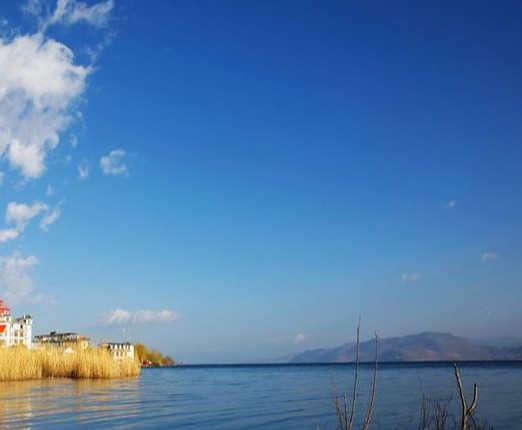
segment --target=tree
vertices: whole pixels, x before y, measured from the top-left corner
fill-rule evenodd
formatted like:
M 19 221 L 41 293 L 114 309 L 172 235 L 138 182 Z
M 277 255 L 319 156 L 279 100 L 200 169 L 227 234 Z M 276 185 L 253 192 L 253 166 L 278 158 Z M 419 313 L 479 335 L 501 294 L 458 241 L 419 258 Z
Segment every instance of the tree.
M 154 349 L 150 351 L 148 349 L 143 343 L 136 343 L 135 346 L 135 352 L 140 362 L 145 365 L 160 366 L 171 366 L 175 365 L 175 360 L 168 356 L 163 356 L 159 351 Z

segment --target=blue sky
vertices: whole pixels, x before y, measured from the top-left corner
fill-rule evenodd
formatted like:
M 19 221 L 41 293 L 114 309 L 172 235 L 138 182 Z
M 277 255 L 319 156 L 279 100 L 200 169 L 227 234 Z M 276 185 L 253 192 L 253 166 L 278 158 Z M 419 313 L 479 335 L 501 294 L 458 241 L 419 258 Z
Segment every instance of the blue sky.
M 358 316 L 362 318 L 362 337 L 403 335 L 424 331 L 446 331 L 467 337 L 520 336 L 522 292 L 522 101 L 522 6 L 516 1 L 363 1 L 215 0 L 143 1 L 7 0 L 0 7 L 0 294 L 16 314 L 33 313 L 37 334 L 56 329 L 85 333 L 95 340 L 139 340 L 187 362 L 261 361 L 310 348 L 336 346 L 353 339 Z

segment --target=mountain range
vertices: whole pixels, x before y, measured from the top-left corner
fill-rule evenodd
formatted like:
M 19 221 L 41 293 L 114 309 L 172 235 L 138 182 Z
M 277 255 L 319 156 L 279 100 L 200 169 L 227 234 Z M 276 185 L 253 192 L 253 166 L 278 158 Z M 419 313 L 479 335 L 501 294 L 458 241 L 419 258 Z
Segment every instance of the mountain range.
M 506 360 L 522 360 L 522 346 L 514 347 L 495 347 L 476 344 L 464 338 L 447 333 L 425 332 L 417 334 L 399 337 L 386 338 L 378 339 L 378 362 L 436 361 L 483 361 Z M 347 363 L 354 362 L 356 358 L 356 342 L 350 342 L 335 348 L 310 350 L 297 354 L 290 359 L 290 363 Z M 359 344 L 359 358 L 361 362 L 370 362 L 375 360 L 375 343 L 373 339 Z

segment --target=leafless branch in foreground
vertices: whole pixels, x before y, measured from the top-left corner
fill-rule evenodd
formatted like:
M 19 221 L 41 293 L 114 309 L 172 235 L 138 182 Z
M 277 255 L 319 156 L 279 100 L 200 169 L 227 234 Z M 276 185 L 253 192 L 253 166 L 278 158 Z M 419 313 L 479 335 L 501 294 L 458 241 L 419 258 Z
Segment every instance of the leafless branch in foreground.
M 474 385 L 472 404 L 468 408 L 467 402 L 460 375 L 458 368 L 456 363 L 454 363 L 454 370 L 461 402 L 461 421 L 460 430 L 469 430 L 469 421 L 477 405 L 478 392 L 478 388 L 476 382 Z
M 336 392 L 333 396 L 333 401 L 337 419 L 337 424 L 338 430 L 352 430 L 354 427 L 355 414 L 357 406 L 358 394 L 358 385 L 360 366 L 360 318 L 357 327 L 356 349 L 353 390 L 352 390 L 350 406 L 349 405 L 347 393 L 341 396 Z M 369 428 L 373 412 L 373 408 L 375 400 L 378 365 L 378 341 L 377 334 L 375 334 L 375 367 L 372 377 L 368 403 L 365 413 L 364 420 L 360 430 L 368 430 Z

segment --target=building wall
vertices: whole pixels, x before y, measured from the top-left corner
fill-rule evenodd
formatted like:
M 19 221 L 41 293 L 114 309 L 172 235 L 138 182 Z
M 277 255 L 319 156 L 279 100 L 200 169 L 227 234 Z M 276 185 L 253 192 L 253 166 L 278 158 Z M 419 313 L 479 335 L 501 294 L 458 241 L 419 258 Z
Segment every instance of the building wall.
M 9 316 L 0 316 L 0 343 L 6 346 L 10 343 L 11 323 L 12 325 L 11 317 Z
M 34 342 L 35 346 L 40 347 L 46 346 L 65 349 L 70 348 L 73 350 L 78 349 L 82 350 L 89 347 L 89 339 L 77 333 L 62 333 L 52 332 L 47 335 L 37 335 Z
M 29 348 L 33 347 L 32 346 L 32 326 L 33 320 L 31 316 L 26 315 L 20 318 L 16 318 L 11 325 L 10 342 L 9 346 L 24 345 Z
M 30 349 L 32 346 L 32 330 L 33 318 L 29 315 L 25 315 L 20 318 L 12 319 L 10 308 L 5 307 L 2 300 L 0 298 L 0 342 L 5 346 L 9 346 L 24 345 Z
M 0 343 L 7 346 L 9 342 L 10 338 L 11 316 L 9 308 L 5 307 L 2 300 L 0 298 Z
M 129 359 L 133 360 L 135 355 L 134 352 L 134 345 L 130 343 L 117 343 L 105 342 L 100 345 L 100 349 L 101 348 L 107 349 L 114 359 Z

